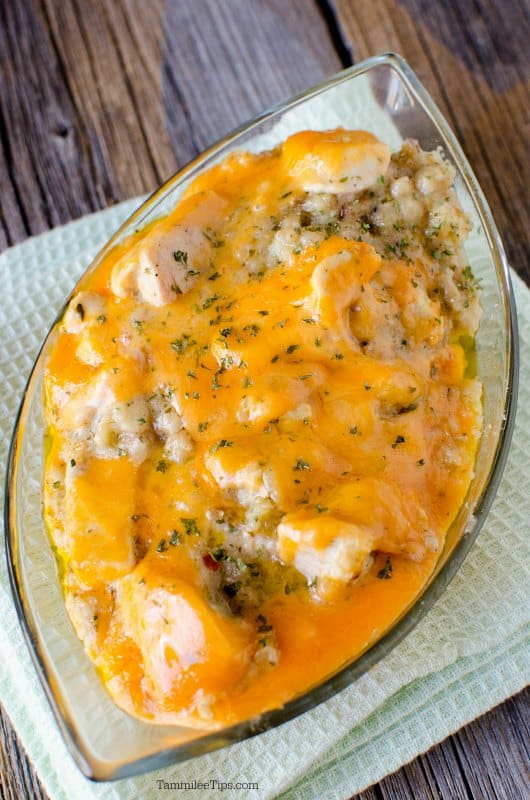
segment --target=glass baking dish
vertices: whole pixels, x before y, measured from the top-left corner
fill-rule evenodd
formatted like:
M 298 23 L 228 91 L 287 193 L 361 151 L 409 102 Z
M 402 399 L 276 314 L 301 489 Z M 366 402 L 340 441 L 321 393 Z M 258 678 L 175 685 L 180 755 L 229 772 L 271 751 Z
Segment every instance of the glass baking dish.
M 466 248 L 474 274 L 481 280 L 484 313 L 477 339 L 477 370 L 484 387 L 484 431 L 478 450 L 474 477 L 465 501 L 451 527 L 434 573 L 418 598 L 380 638 L 350 663 L 283 706 L 236 725 L 212 733 L 184 727 L 151 725 L 130 717 L 112 702 L 73 630 L 64 605 L 57 564 L 42 517 L 41 488 L 45 454 L 42 385 L 44 367 L 55 338 L 56 324 L 47 336 L 28 381 L 16 423 L 8 463 L 6 515 L 6 547 L 11 582 L 17 610 L 36 669 L 70 752 L 84 774 L 95 780 L 109 780 L 134 775 L 194 757 L 241 740 L 278 725 L 312 708 L 353 682 L 387 654 L 414 627 L 438 599 L 465 558 L 484 521 L 500 481 L 513 429 L 517 390 L 517 337 L 516 316 L 506 257 L 487 203 L 457 140 L 435 104 L 408 65 L 394 53 L 370 58 L 260 115 L 200 155 L 155 192 L 116 233 L 88 269 L 93 270 L 108 251 L 127 236 L 170 210 L 191 180 L 235 149 L 258 151 L 272 147 L 292 133 L 309 128 L 322 130 L 339 126 L 370 130 L 396 150 L 405 138 L 416 138 L 425 151 L 440 147 L 457 169 L 456 188 L 461 203 L 474 224 Z

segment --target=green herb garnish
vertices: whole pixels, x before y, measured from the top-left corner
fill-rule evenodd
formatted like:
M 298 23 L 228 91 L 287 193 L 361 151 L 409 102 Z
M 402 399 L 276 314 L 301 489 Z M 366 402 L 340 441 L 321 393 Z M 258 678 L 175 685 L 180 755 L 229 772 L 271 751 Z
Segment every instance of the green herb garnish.
M 392 563 L 389 555 L 388 557 L 387 555 L 385 564 L 383 568 L 378 571 L 377 576 L 378 579 L 387 580 L 391 578 L 393 570 Z

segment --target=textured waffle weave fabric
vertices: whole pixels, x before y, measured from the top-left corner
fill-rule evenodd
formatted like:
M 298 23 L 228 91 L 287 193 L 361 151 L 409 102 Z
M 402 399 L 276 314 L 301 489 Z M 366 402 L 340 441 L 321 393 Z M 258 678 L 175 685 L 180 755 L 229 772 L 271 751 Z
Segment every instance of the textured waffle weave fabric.
M 303 716 L 247 742 L 156 773 L 104 785 L 91 784 L 78 772 L 59 734 L 23 640 L 10 592 L 5 562 L 0 563 L 0 696 L 52 800 L 137 800 L 150 800 L 161 796 L 219 798 L 219 789 L 161 791 L 159 781 L 178 783 L 212 779 L 225 782 L 257 782 L 260 789 L 234 789 L 221 793 L 227 800 L 249 798 L 345 798 L 375 782 L 526 685 L 529 678 L 528 618 L 529 598 L 527 525 L 530 519 L 530 291 L 514 276 L 521 337 L 521 385 L 518 416 L 514 439 L 502 485 L 484 527 L 467 560 L 439 602 L 406 639 L 356 684 Z M 17 404 L 39 346 L 61 303 L 97 250 L 139 201 L 130 201 L 17 245 L 0 256 L 0 322 L 3 334 L 0 368 L 4 390 L 0 402 L 2 469 L 5 462 Z

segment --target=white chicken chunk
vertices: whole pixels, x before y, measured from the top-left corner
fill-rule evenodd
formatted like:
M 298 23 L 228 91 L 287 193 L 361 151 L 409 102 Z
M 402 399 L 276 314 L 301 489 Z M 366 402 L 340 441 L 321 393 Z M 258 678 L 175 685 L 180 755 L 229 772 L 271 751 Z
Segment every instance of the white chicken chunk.
M 195 451 L 195 444 L 193 438 L 186 430 L 183 429 L 167 439 L 164 450 L 164 455 L 170 460 L 177 464 L 182 464 L 189 460 L 193 455 Z
M 183 427 L 183 422 L 179 409 L 176 395 L 162 386 L 158 393 L 149 399 L 149 404 L 152 417 L 152 425 L 157 436 L 165 443 L 164 454 L 168 459 L 178 464 L 184 463 L 194 452 L 195 444 L 191 436 Z
M 63 318 L 63 325 L 64 329 L 67 333 L 76 334 L 80 333 L 86 326 L 95 321 L 105 312 L 105 302 L 102 296 L 95 292 L 80 291 L 76 294 L 70 302 Z
M 146 458 L 149 444 L 150 414 L 146 399 L 142 396 L 136 396 L 125 402 L 118 402 L 111 384 L 112 380 L 108 373 L 101 373 L 95 380 L 73 391 L 69 395 L 56 393 L 60 402 L 60 428 L 68 437 L 71 442 L 84 447 L 99 458 L 115 458 L 125 454 L 138 465 Z
M 270 465 L 264 465 L 253 460 L 241 463 L 239 459 L 235 461 L 229 448 L 221 447 L 215 452 L 208 453 L 205 457 L 205 464 L 220 488 L 235 494 L 239 503 L 244 506 L 249 507 L 259 498 L 268 498 L 277 499 L 278 494 L 274 473 Z
M 95 368 L 103 362 L 103 357 L 98 347 L 96 330 L 106 319 L 106 304 L 104 298 L 96 292 L 81 291 L 76 294 L 70 302 L 64 316 L 62 326 L 67 333 L 76 335 L 78 343 L 76 350 L 76 357 L 83 362 Z
M 351 243 L 348 247 L 324 258 L 317 264 L 311 279 L 314 295 L 315 306 L 321 322 L 326 325 L 344 341 L 354 345 L 346 310 L 360 293 L 360 285 L 368 282 L 381 264 L 381 258 L 371 246 L 361 243 Z
M 297 422 L 302 421 L 306 423 L 313 418 L 313 410 L 312 406 L 308 401 L 300 404 L 299 405 L 285 413 L 280 419 L 283 421 L 293 421 Z
M 59 429 L 78 438 L 77 433 L 81 437 L 92 422 L 98 411 L 108 406 L 114 402 L 115 398 L 110 382 L 108 374 L 102 373 L 92 381 L 83 385 L 67 384 L 64 388 L 57 384 L 51 384 L 51 398 L 53 404 L 56 409 L 55 422 Z
M 337 194 L 358 192 L 374 184 L 387 171 L 390 161 L 390 152 L 388 146 L 369 133 L 362 131 L 349 131 L 339 129 L 327 132 L 303 131 L 290 137 L 283 145 L 282 155 L 286 160 L 289 174 L 299 188 L 306 192 L 327 192 Z
M 116 583 L 116 611 L 121 619 L 124 631 L 137 645 L 142 655 L 146 688 L 158 703 L 165 704 L 172 692 L 178 692 L 180 698 L 187 698 L 182 707 L 190 706 L 196 698 L 198 684 L 214 701 L 216 694 L 236 682 L 249 659 L 247 626 L 243 621 L 224 617 L 207 604 L 197 589 L 185 580 L 174 576 L 167 582 L 161 581 L 159 573 L 153 573 L 144 565 L 140 565 L 136 570 Z M 186 722 L 200 725 L 200 718 L 210 718 L 209 710 L 196 707 L 197 714 L 188 719 L 185 711 Z M 178 714 L 173 714 L 173 721 L 177 721 Z
M 286 564 L 293 565 L 303 574 L 318 596 L 324 600 L 332 598 L 347 582 L 359 576 L 369 557 L 372 549 L 372 537 L 369 532 L 354 524 L 329 515 L 316 517 L 309 517 L 296 513 L 286 515 L 277 527 L 279 558 Z
M 122 615 L 125 629 L 142 650 L 146 675 L 151 684 L 161 696 L 168 693 L 182 672 L 205 658 L 207 645 L 204 627 L 200 618 L 202 603 L 198 597 L 185 596 L 196 594 L 191 587 L 180 586 L 181 592 L 160 586 L 151 588 L 144 584 L 132 586 L 131 576 L 125 578 L 117 588 L 117 605 Z M 168 658 L 167 648 L 171 648 L 173 658 Z M 193 607 L 199 604 L 199 609 Z
M 96 455 L 106 458 L 112 458 L 124 452 L 136 463 L 140 463 L 146 459 L 148 448 L 149 414 L 147 402 L 143 396 L 137 396 L 126 402 L 115 403 L 112 408 L 100 409 L 97 416 L 96 424 L 92 426 L 94 447 Z
M 114 293 L 120 298 L 132 294 L 145 303 L 155 306 L 162 306 L 172 302 L 181 294 L 188 292 L 196 283 L 201 273 L 208 267 L 214 247 L 218 243 L 213 232 L 222 221 L 222 213 L 227 201 L 211 191 L 193 195 L 180 205 L 178 219 L 171 215 L 154 227 L 127 256 L 118 263 L 112 273 L 111 286 Z

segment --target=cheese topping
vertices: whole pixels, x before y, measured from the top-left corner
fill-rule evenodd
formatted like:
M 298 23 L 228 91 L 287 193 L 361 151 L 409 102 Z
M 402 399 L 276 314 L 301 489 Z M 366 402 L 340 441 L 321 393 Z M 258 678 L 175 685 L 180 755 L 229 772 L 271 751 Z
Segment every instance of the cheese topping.
M 476 284 L 462 248 L 469 226 L 452 190 L 453 170 L 438 153 L 424 153 L 411 141 L 394 154 L 370 133 L 340 130 L 299 132 L 274 150 L 258 154 L 235 153 L 196 180 L 173 212 L 116 247 L 80 286 L 65 315 L 46 372 L 46 406 L 51 442 L 45 478 L 45 517 L 62 562 L 67 606 L 74 626 L 117 704 L 151 722 L 219 727 L 278 706 L 327 676 L 375 641 L 418 595 L 433 569 L 446 532 L 467 493 L 481 429 L 481 387 L 472 370 L 473 339 L 480 317 Z

